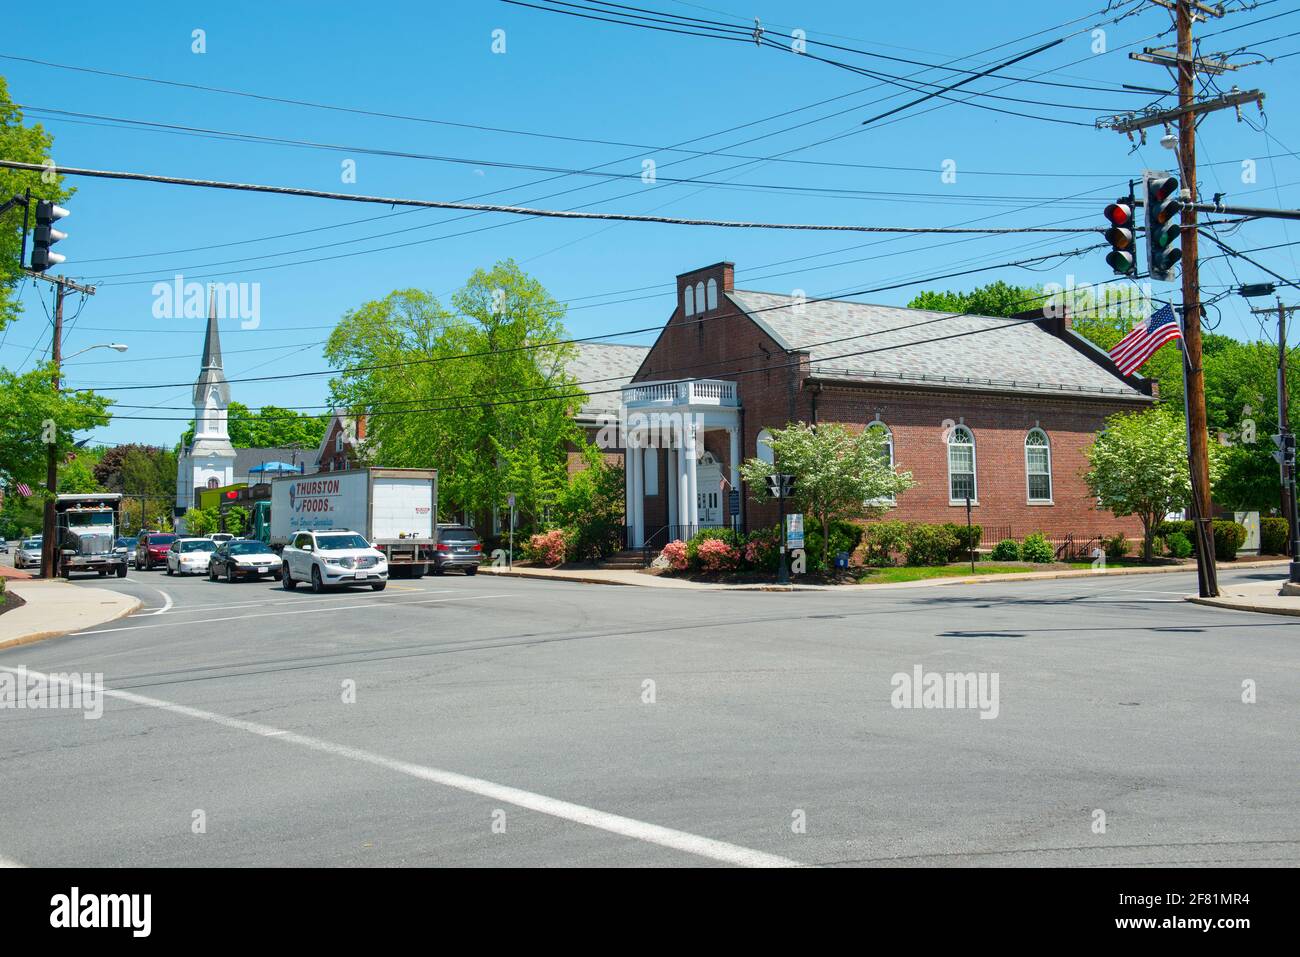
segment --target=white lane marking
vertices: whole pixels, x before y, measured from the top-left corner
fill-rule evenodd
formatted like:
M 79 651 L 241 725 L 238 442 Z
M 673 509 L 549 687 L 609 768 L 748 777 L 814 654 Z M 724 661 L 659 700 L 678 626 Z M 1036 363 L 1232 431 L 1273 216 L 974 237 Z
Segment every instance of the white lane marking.
M 277 596 L 265 599 L 226 603 L 216 602 L 179 608 L 172 611 L 173 616 L 185 614 L 204 613 L 244 608 L 264 607 L 282 604 L 283 600 Z M 376 593 L 366 597 L 370 601 L 376 603 L 409 597 L 411 595 L 387 590 L 383 593 Z M 303 606 L 310 602 L 314 605 L 318 603 L 338 600 L 329 596 L 311 597 L 294 597 L 295 607 Z M 456 589 L 443 589 L 431 590 L 419 589 L 418 594 L 451 594 Z M 129 617 L 146 617 L 154 612 L 143 612 Z
M 422 780 L 601 830 L 724 863 L 749 867 L 800 867 L 801 863 L 784 857 L 603 811 L 521 789 L 450 771 L 404 761 L 350 746 L 339 744 L 266 725 L 116 689 L 103 688 L 103 695 L 138 705 L 154 708 L 327 754 L 379 767 Z M 45 680 L 77 688 L 79 681 L 59 676 L 44 675 Z M 21 674 L 17 669 L 0 665 L 0 671 Z M 39 674 L 28 670 L 27 675 Z
M 154 586 L 149 586 L 154 588 L 163 596 L 165 603 L 161 608 L 148 612 L 144 613 L 144 616 L 153 616 L 160 615 L 169 610 L 173 607 L 173 601 L 170 595 L 166 592 Z
M 249 620 L 259 618 L 313 613 L 323 609 L 313 608 L 299 608 L 294 610 L 249 615 L 227 616 L 214 618 L 143 625 L 135 625 L 118 628 L 103 629 L 71 633 L 73 637 L 161 627 L 193 626 L 202 624 Z M 516 594 L 487 594 L 441 599 L 424 599 L 386 603 L 396 605 L 419 604 L 484 599 L 522 597 Z M 363 608 L 382 607 L 372 601 L 361 604 L 336 606 L 329 607 L 329 611 L 354 610 Z

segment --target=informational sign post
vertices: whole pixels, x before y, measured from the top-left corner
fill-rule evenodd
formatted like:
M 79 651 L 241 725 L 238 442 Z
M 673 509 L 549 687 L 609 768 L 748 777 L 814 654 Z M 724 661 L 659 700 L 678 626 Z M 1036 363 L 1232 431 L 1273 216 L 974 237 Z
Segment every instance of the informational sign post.
M 792 513 L 786 516 L 786 546 L 788 550 L 800 549 L 804 548 L 804 522 L 802 513 Z

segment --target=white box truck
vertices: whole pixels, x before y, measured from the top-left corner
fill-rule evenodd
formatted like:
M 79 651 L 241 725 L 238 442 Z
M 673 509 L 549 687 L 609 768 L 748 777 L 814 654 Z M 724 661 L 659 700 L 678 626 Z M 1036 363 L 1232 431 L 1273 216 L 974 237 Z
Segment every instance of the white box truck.
M 279 477 L 271 479 L 270 526 L 269 545 L 278 552 L 301 531 L 348 529 L 359 533 L 384 554 L 394 574 L 423 575 L 433 558 L 437 524 L 437 471 L 433 469 L 372 468 Z

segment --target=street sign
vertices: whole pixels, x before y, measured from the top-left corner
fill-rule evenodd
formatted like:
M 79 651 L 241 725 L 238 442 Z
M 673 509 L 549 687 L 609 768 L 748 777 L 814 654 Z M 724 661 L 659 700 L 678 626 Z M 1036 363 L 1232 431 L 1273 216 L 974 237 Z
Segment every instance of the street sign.
M 803 515 L 799 513 L 793 513 L 786 516 L 786 548 L 791 549 L 802 549 L 804 545 L 804 530 Z
M 515 494 L 511 493 L 508 496 L 508 507 L 512 510 L 515 506 L 516 502 L 516 498 Z
M 734 517 L 740 515 L 740 494 L 739 490 L 733 489 L 728 492 L 728 503 L 729 515 Z

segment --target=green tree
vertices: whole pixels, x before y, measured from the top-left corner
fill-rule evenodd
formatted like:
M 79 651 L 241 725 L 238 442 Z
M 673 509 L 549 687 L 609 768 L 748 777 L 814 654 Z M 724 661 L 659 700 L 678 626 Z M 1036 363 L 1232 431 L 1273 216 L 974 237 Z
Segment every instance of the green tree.
M 922 291 L 907 304 L 909 308 L 951 313 L 966 313 L 985 316 L 1008 317 L 1030 310 L 1041 309 L 1046 301 L 1041 288 L 1012 286 L 1000 280 L 990 284 L 974 288 L 970 292 L 952 291 Z
M 82 452 L 70 461 L 66 461 L 59 465 L 58 487 L 59 493 L 90 493 L 106 491 L 96 478 L 93 469 L 96 456 Z
M 56 456 L 61 464 L 74 447 L 74 433 L 107 425 L 110 416 L 107 410 L 112 401 L 91 391 L 54 391 L 53 386 L 53 365 L 45 364 L 25 374 L 18 374 L 0 368 L 0 465 L 0 477 L 10 489 L 21 480 L 34 488 L 45 483 L 47 451 L 46 437 L 52 438 Z
M 1160 405 L 1137 413 L 1120 413 L 1109 418 L 1105 429 L 1086 451 L 1088 466 L 1085 479 L 1090 490 L 1098 498 L 1100 506 L 1121 517 L 1136 515 L 1142 523 L 1144 533 L 1143 558 L 1150 561 L 1154 531 L 1167 514 L 1188 507 L 1191 494 L 1184 418 L 1167 405 Z M 1211 483 L 1218 478 L 1219 456 L 1211 454 Z
M 898 472 L 890 464 L 886 437 L 878 430 L 869 428 L 855 435 L 838 423 L 821 423 L 814 427 L 802 422 L 772 431 L 771 445 L 775 464 L 754 457 L 741 464 L 741 475 L 758 500 L 768 499 L 766 477 L 778 471 L 795 476 L 793 498 L 798 507 L 821 526 L 824 563 L 828 560 L 830 522 L 844 519 L 875 516 L 886 510 L 884 503 L 914 485 L 910 472 Z
M 242 403 L 232 400 L 227 411 L 227 426 L 232 446 L 236 448 L 264 448 L 299 447 L 305 449 L 316 449 L 323 437 L 329 416 L 305 414 L 273 405 L 263 406 L 255 412 Z M 181 437 L 181 446 L 191 445 L 194 437 L 193 420 Z
M 201 509 L 197 508 L 191 508 L 186 511 L 184 518 L 186 534 L 193 537 L 204 537 L 220 530 L 220 514 L 216 508 Z
M 504 507 L 508 493 L 515 494 L 522 525 L 535 524 L 568 483 L 566 450 L 587 444 L 570 413 L 582 401 L 564 367 L 574 347 L 555 343 L 565 338 L 562 306 L 511 260 L 476 271 L 446 307 L 429 293 L 413 289 L 401 290 L 346 313 L 326 344 L 326 358 L 335 365 L 365 370 L 341 375 L 330 383 L 335 407 L 371 411 L 367 442 L 382 450 L 384 465 L 439 468 L 440 496 L 445 514 L 465 510 L 480 513 Z
M 38 124 L 24 126 L 21 110 L 10 100 L 5 79 L 0 75 L 0 155 L 7 159 L 42 165 L 52 158 L 52 136 Z M 22 277 L 20 255 L 24 217 L 21 209 L 12 209 L 0 221 L 0 330 L 17 316 L 21 308 L 15 296 L 15 287 Z M 35 201 L 40 198 L 64 203 L 74 190 L 63 186 L 63 177 L 51 174 L 0 169 L 0 204 L 30 189 L 32 196 L 31 217 L 35 214 Z M 34 219 L 29 219 L 29 225 L 34 225 Z

